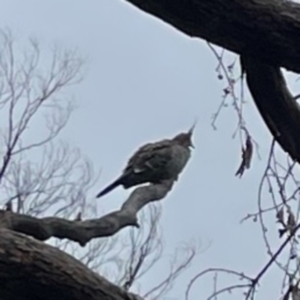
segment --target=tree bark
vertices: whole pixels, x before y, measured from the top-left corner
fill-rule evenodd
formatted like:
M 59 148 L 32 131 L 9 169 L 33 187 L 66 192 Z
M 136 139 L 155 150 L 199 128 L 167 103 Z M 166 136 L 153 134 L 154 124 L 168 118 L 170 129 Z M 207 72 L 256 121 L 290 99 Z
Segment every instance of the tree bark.
M 258 61 L 252 57 L 248 56 L 241 56 L 241 62 L 243 67 L 246 71 L 246 76 L 247 84 L 256 105 L 261 115 L 274 138 L 291 157 L 293 159 L 300 162 L 300 141 L 299 137 L 300 123 L 300 109 L 299 105 L 289 91 L 282 73 L 279 67 L 274 67 L 268 64 Z
M 164 21 L 190 36 L 204 39 L 210 42 L 242 55 L 250 55 L 264 62 L 269 62 L 270 64 L 284 67 L 289 70 L 300 73 L 300 5 L 287 0 L 171 0 L 125 0 L 146 12 Z
M 84 299 L 95 300 L 133 300 L 137 298 L 118 287 L 114 285 L 104 278 L 93 272 L 80 262 L 71 256 L 49 245 L 45 244 L 27 236 L 5 229 L 0 228 L 0 300 L 80 300 Z

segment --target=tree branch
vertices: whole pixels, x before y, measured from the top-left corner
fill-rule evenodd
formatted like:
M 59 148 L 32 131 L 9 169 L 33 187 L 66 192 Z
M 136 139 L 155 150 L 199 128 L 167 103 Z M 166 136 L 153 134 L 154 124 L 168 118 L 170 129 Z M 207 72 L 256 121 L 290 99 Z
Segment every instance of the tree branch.
M 104 278 L 90 270 L 83 264 L 71 256 L 56 248 L 45 244 L 24 235 L 6 229 L 0 228 L 0 296 L 1 300 L 51 300 L 55 299 L 76 300 L 88 299 L 91 300 L 134 300 L 139 297 L 128 293 L 108 281 Z
M 91 239 L 98 237 L 104 237 L 113 235 L 123 228 L 129 226 L 134 226 L 139 227 L 137 219 L 137 213 L 147 204 L 164 198 L 171 189 L 173 185 L 173 181 L 165 181 L 160 184 L 151 185 L 139 187 L 134 190 L 126 201 L 122 206 L 120 210 L 110 213 L 98 219 L 94 219 L 83 221 L 74 221 L 66 220 L 62 218 L 54 217 L 37 218 L 30 216 L 16 213 L 9 211 L 0 210 L 0 228 L 4 228 L 23 233 L 34 237 L 39 240 L 43 241 L 53 237 L 62 239 L 65 238 L 78 242 L 81 246 L 85 246 Z
M 289 70 L 300 73 L 300 38 L 300 5 L 291 1 L 271 0 L 249 0 L 245 1 L 235 0 L 126 0 L 146 12 L 151 14 L 166 22 L 192 37 L 198 37 L 242 55 L 252 55 L 257 59 L 284 67 Z
M 241 59 L 242 66 L 245 70 L 247 83 L 255 103 L 261 115 L 276 141 L 280 144 L 283 149 L 289 153 L 292 158 L 299 162 L 300 162 L 300 142 L 299 138 L 300 126 L 300 108 L 294 97 L 291 94 L 288 89 L 280 68 L 261 63 L 252 57 L 248 56 L 242 56 Z

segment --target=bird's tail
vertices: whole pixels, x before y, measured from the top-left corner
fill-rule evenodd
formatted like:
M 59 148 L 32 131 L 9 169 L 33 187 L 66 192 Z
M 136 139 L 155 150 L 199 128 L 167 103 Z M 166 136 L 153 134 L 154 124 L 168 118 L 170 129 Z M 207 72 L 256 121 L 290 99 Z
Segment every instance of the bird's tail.
M 97 194 L 96 198 L 99 198 L 103 196 L 111 191 L 117 187 L 121 184 L 121 178 L 119 178 L 105 188 L 99 193 Z

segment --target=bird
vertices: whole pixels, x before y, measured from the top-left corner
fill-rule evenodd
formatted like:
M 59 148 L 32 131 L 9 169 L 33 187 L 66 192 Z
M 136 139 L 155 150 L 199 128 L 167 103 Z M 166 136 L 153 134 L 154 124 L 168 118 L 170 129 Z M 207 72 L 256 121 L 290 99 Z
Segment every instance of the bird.
M 186 165 L 191 155 L 191 148 L 195 148 L 192 142 L 192 134 L 196 124 L 195 122 L 188 132 L 181 133 L 170 139 L 164 139 L 157 142 L 148 143 L 142 146 L 132 155 L 122 173 L 118 178 L 97 194 L 96 198 L 100 198 L 110 192 L 121 184 L 125 190 L 131 187 L 145 183 L 149 183 L 156 184 L 160 183 L 164 180 L 177 180 L 179 175 Z

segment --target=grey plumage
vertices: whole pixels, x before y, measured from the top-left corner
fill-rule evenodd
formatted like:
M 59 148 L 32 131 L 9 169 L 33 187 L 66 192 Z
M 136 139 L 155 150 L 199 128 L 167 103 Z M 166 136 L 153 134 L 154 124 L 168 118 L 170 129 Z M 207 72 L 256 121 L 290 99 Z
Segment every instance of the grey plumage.
M 180 174 L 190 158 L 191 152 L 190 147 L 193 147 L 191 139 L 194 127 L 194 126 L 186 133 L 177 134 L 173 139 L 166 139 L 153 143 L 149 143 L 139 148 L 129 160 L 121 176 L 95 196 L 98 198 L 106 194 L 121 184 L 126 189 L 136 185 L 149 182 L 150 183 L 158 183 L 164 180 L 177 179 L 178 175 Z

